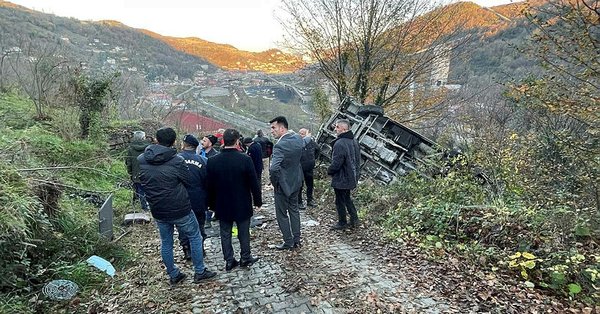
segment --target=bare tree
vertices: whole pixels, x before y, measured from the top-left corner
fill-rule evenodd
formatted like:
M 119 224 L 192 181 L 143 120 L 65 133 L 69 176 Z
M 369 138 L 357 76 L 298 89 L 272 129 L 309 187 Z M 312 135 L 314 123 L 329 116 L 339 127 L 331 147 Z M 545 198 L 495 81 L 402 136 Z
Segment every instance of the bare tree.
M 406 108 L 410 106 L 410 97 L 409 88 L 418 84 L 430 86 L 430 75 L 440 58 L 447 58 L 452 49 L 463 42 L 465 38 L 458 39 L 452 36 L 460 30 L 461 22 L 460 13 L 455 6 L 442 7 L 434 1 L 421 0 L 283 0 L 283 15 L 278 18 L 287 32 L 287 43 L 293 48 L 305 53 L 318 62 L 321 72 L 332 82 L 341 100 L 346 96 L 352 96 L 362 103 L 371 103 L 381 106 L 400 105 Z
M 15 58 L 8 59 L 10 66 L 16 77 L 19 87 L 28 95 L 35 105 L 37 119 L 46 119 L 47 117 L 45 109 L 49 106 L 52 93 L 58 91 L 60 79 L 59 78 L 62 74 L 63 66 L 67 66 L 67 59 L 61 55 L 61 47 L 59 43 L 53 44 L 45 44 L 42 46 L 36 46 L 31 42 L 27 42 L 20 45 L 19 52 Z
M 118 110 L 120 118 L 129 119 L 137 119 L 145 117 L 146 114 L 150 112 L 150 109 L 143 100 L 142 96 L 147 93 L 148 85 L 147 83 L 141 75 L 134 73 L 125 73 L 117 78 L 114 84 L 115 88 L 113 92 L 118 95 Z
M 6 46 L 4 42 L 0 38 L 0 92 L 5 92 L 8 88 L 7 82 L 10 82 L 10 79 L 7 79 L 8 75 L 7 71 L 4 70 L 7 68 L 8 61 L 7 63 L 8 58 L 12 57 L 19 53 L 20 53 L 21 49 L 17 47 L 10 47 Z
M 594 221 L 599 221 L 598 216 L 600 212 L 600 186 L 597 179 L 600 174 L 600 142 L 598 135 L 600 131 L 600 119 L 598 108 L 600 101 L 600 2 L 596 0 L 551 0 L 540 6 L 533 6 L 526 15 L 535 28 L 528 51 L 548 70 L 540 77 L 531 78 L 511 87 L 508 94 L 515 102 L 526 109 L 532 132 L 539 138 L 540 145 L 539 152 L 540 159 L 546 161 L 549 169 L 557 169 L 563 173 L 558 179 L 550 174 L 546 177 L 540 176 L 537 183 L 547 179 L 547 185 L 557 190 L 566 190 L 570 196 L 562 199 L 572 199 L 575 205 L 588 210 L 593 206 Z M 546 194 L 562 195 L 554 192 Z

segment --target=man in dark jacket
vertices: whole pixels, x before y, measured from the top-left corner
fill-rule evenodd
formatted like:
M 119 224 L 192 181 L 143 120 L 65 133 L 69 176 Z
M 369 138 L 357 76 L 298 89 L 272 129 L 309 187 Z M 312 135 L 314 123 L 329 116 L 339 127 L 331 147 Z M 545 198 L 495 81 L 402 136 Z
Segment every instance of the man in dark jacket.
M 328 174 L 332 176 L 332 181 L 331 185 L 334 189 L 335 195 L 335 202 L 338 215 L 338 223 L 331 228 L 338 230 L 344 229 L 349 226 L 354 228 L 359 222 L 357 212 L 350 195 L 351 190 L 356 188 L 359 179 L 361 158 L 360 148 L 351 130 L 349 130 L 350 125 L 348 120 L 342 119 L 336 121 L 335 130 L 337 134 L 337 138 L 333 144 L 332 161 L 328 169 Z M 347 223 L 347 212 L 350 217 L 350 224 Z
M 128 149 L 127 156 L 125 162 L 126 162 L 127 170 L 133 184 L 134 190 L 134 200 L 137 199 L 140 201 L 142 209 L 145 211 L 148 211 L 148 204 L 146 200 L 145 193 L 139 178 L 140 169 L 139 164 L 137 157 L 144 152 L 145 148 L 150 144 L 145 137 L 145 132 L 141 131 L 135 131 L 133 134 L 133 138 L 131 143 Z
M 244 144 L 247 148 L 247 153 L 251 158 L 255 169 L 258 182 L 259 186 L 261 185 L 263 166 L 262 155 L 262 150 L 260 145 L 251 138 L 247 137 L 248 138 L 244 138 Z
M 219 153 L 218 152 L 217 150 L 214 146 L 217 142 L 218 140 L 216 136 L 212 135 L 207 135 L 202 138 L 202 139 L 200 144 L 202 145 L 197 148 L 197 154 L 207 159 Z
M 208 160 L 207 170 L 208 204 L 214 211 L 220 223 L 220 233 L 222 249 L 226 265 L 225 269 L 229 271 L 239 265 L 243 267 L 250 266 L 259 259 L 252 256 L 250 246 L 250 221 L 253 214 L 252 202 L 259 209 L 262 205 L 260 190 L 253 165 L 250 157 L 238 151 L 239 132 L 234 129 L 228 129 L 223 132 L 224 145 L 220 153 Z M 231 242 L 233 222 L 237 227 L 241 253 L 241 257 L 239 262 L 235 259 Z
M 206 188 L 205 184 L 206 178 L 206 159 L 195 153 L 199 143 L 196 137 L 190 134 L 186 134 L 183 138 L 182 143 L 182 150 L 179 154 L 184 160 L 190 171 L 192 185 L 186 188 L 190 199 L 192 210 L 195 215 L 199 225 L 200 233 L 202 237 L 202 246 L 204 254 L 204 240 L 208 237 L 205 231 L 206 209 L 207 211 L 206 198 Z M 179 238 L 184 254 L 185 260 L 191 260 L 191 254 L 189 240 L 179 233 Z
M 173 235 L 174 227 L 189 240 L 192 260 L 195 272 L 194 283 L 217 275 L 205 267 L 203 260 L 202 241 L 197 220 L 191 209 L 191 205 L 186 188 L 192 185 L 190 172 L 184 160 L 173 147 L 176 137 L 175 131 L 171 128 L 161 128 L 156 133 L 157 144 L 149 145 L 143 154 L 138 157 L 140 165 L 140 179 L 145 190 L 147 199 L 150 205 L 151 212 L 156 221 L 159 230 L 161 241 L 161 256 L 172 285 L 179 283 L 187 277 L 184 273 L 180 272 L 174 262 L 173 253 Z
M 299 195 L 298 201 L 300 210 L 305 208 L 302 198 L 302 189 L 305 182 L 306 186 L 307 205 L 312 207 L 316 205 L 313 198 L 314 179 L 314 175 L 315 159 L 319 152 L 318 146 L 312 137 L 308 129 L 304 128 L 299 130 L 300 137 L 301 136 L 304 142 L 304 146 L 301 157 L 300 161 L 303 173 L 304 182 L 301 188 Z
M 256 131 L 256 135 L 253 140 L 261 146 L 262 158 L 266 158 L 270 157 L 270 152 L 268 151 L 268 147 L 270 146 L 272 150 L 273 144 L 268 138 L 263 135 L 263 131 L 260 129 Z

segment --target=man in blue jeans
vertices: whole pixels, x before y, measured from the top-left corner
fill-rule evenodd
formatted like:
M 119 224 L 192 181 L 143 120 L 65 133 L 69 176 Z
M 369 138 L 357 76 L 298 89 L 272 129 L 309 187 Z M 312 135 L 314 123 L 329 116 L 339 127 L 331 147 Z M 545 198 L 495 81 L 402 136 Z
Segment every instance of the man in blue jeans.
M 161 239 L 161 256 L 172 285 L 179 283 L 187 277 L 185 273 L 179 271 L 174 262 L 173 251 L 173 239 L 174 227 L 177 227 L 179 233 L 189 240 L 191 251 L 191 256 L 195 271 L 194 282 L 197 283 L 205 279 L 214 277 L 216 273 L 209 270 L 205 267 L 203 260 L 202 241 L 197 220 L 191 209 L 191 205 L 186 187 L 191 186 L 191 178 L 189 170 L 182 157 L 178 155 L 176 149 L 172 147 L 176 138 L 176 132 L 171 128 L 161 128 L 156 133 L 157 144 L 149 145 L 143 154 L 138 157 L 140 168 L 140 179 L 146 193 L 147 200 L 150 205 L 151 212 L 157 223 Z

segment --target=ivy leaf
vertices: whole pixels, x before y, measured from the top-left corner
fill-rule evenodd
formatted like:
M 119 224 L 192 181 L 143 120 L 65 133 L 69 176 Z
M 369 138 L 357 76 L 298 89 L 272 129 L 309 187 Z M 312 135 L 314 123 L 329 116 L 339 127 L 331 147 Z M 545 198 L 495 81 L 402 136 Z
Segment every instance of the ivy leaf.
M 524 252 L 522 253 L 522 257 L 523 257 L 527 259 L 532 260 L 536 258 L 536 256 L 528 252 Z
M 513 255 L 509 256 L 509 259 L 516 259 L 520 257 L 521 257 L 521 253 L 519 252 L 517 252 Z
M 568 285 L 569 293 L 574 295 L 580 293 L 582 290 L 581 286 L 579 284 L 575 283 L 572 283 Z
M 535 286 L 535 284 L 533 282 L 529 281 L 525 281 L 525 283 L 526 287 L 530 288 L 534 288 Z
M 531 260 L 530 260 L 523 262 L 521 265 L 526 268 L 531 269 L 533 269 L 534 268 L 536 264 L 535 261 Z

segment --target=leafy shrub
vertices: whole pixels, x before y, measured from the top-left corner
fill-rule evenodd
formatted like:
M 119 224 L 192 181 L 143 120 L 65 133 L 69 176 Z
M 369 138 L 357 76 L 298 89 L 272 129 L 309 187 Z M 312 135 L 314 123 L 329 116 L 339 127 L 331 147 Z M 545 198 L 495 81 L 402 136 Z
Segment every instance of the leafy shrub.
M 30 124 L 21 124 L 22 129 L 15 128 L 11 129 L 2 128 L 0 134 L 0 199 L 0 312 L 23 313 L 41 310 L 28 308 L 32 305 L 28 300 L 32 297 L 28 293 L 38 292 L 42 285 L 50 280 L 64 278 L 76 281 L 85 292 L 86 286 L 99 284 L 106 277 L 86 265 L 84 261 L 91 255 L 99 255 L 111 261 L 117 267 L 122 267 L 130 258 L 130 253 L 118 245 L 101 239 L 98 233 L 97 206 L 85 201 L 78 196 L 79 187 L 99 188 L 114 191 L 119 203 L 124 205 L 127 191 L 116 187 L 115 183 L 127 177 L 123 161 L 110 155 L 105 143 L 79 140 L 65 140 L 49 130 L 52 126 L 38 122 Z M 51 181 L 76 187 L 60 189 L 68 192 L 58 196 L 59 201 L 51 216 L 47 216 L 44 206 L 47 200 L 38 198 L 35 182 Z M 4 126 L 3 120 L 19 112 L 19 106 L 8 107 L 0 106 L 0 125 Z M 67 167 L 63 169 L 51 169 L 58 165 Z M 0 95 L 0 102 L 5 101 L 5 96 Z M 82 166 L 90 169 L 77 168 Z
M 414 173 L 398 178 L 397 182 L 385 188 L 373 186 L 361 187 L 357 193 L 361 202 L 370 210 L 379 210 L 384 218 L 382 222 L 390 237 L 420 242 L 427 248 L 443 249 L 447 243 L 462 247 L 474 244 L 493 248 L 495 253 L 491 258 L 506 266 L 506 270 L 513 271 L 531 287 L 536 286 L 553 290 L 559 294 L 593 302 L 599 300 L 597 290 L 600 267 L 596 254 L 589 250 L 569 251 L 569 247 L 591 248 L 599 233 L 593 222 L 594 213 L 574 207 L 574 203 L 550 202 L 555 196 L 550 196 L 540 205 L 540 196 L 533 198 L 529 189 L 531 181 L 517 178 L 525 178 L 521 171 L 524 166 L 519 154 L 528 153 L 519 151 L 517 155 L 509 156 L 507 152 L 492 157 L 507 157 L 492 170 L 491 184 L 484 184 L 475 179 L 468 162 L 464 162 L 458 167 L 452 168 L 446 175 L 430 178 Z M 422 168 L 423 172 L 435 173 Z

